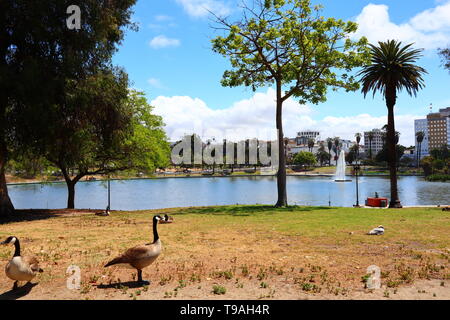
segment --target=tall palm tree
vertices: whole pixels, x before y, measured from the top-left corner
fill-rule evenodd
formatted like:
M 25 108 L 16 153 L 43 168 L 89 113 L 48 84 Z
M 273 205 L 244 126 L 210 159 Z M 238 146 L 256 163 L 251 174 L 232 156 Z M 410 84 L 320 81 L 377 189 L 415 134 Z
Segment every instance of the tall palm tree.
M 308 146 L 309 152 L 313 152 L 312 151 L 314 147 L 315 143 L 314 139 L 309 139 L 308 142 Z
M 396 165 L 396 141 L 394 117 L 394 109 L 397 97 L 397 93 L 404 89 L 411 96 L 417 96 L 417 92 L 425 86 L 422 76 L 428 71 L 414 64 L 421 56 L 422 49 L 412 49 L 410 44 L 403 46 L 402 43 L 395 40 L 389 40 L 385 42 L 379 42 L 377 46 L 371 44 L 371 64 L 364 67 L 360 73 L 364 97 L 372 90 L 374 97 L 378 90 L 384 96 L 388 112 L 387 138 L 386 136 L 390 174 L 391 196 L 389 208 L 402 208 L 401 203 L 398 197 Z
M 333 146 L 333 139 L 331 138 L 327 138 L 327 144 L 329 156 L 329 164 L 331 167 L 331 150 Z
M 356 151 L 356 160 L 358 160 L 359 154 L 359 146 L 361 139 L 362 136 L 361 133 L 356 133 L 355 136 L 357 144 Z
M 374 138 L 374 133 L 375 132 L 371 131 L 368 133 L 369 147 L 369 158 L 371 159 L 373 158 L 372 151 L 372 142 Z
M 418 145 L 418 150 L 416 151 L 417 155 L 417 168 L 419 167 L 421 156 L 421 146 L 424 139 L 425 135 L 423 131 L 420 131 L 416 133 L 416 138 Z
M 339 137 L 335 137 L 334 140 L 334 145 L 336 150 L 335 152 L 336 156 L 335 154 L 336 165 L 337 167 L 337 163 L 340 151 L 339 149 L 340 145 L 340 139 Z

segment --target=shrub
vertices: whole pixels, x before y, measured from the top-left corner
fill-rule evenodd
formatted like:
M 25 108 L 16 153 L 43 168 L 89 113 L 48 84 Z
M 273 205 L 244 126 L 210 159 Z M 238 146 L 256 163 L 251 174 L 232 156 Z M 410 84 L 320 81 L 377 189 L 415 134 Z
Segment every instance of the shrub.
M 427 176 L 426 180 L 429 181 L 433 182 L 440 181 L 444 182 L 449 181 L 450 181 L 450 175 L 448 174 L 433 174 L 428 176 Z

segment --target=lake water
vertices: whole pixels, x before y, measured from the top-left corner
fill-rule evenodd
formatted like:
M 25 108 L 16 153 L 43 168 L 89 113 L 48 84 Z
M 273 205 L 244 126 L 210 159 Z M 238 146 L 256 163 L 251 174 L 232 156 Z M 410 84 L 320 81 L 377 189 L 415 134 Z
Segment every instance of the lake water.
M 125 180 L 121 181 L 115 180 L 111 181 L 111 210 L 137 210 L 177 207 L 240 204 L 275 204 L 277 196 L 276 178 L 267 176 L 255 176 L 255 177 L 179 178 L 149 179 Z M 310 177 L 288 176 L 287 181 L 288 203 L 292 205 L 312 205 L 317 206 L 326 205 L 351 207 L 356 201 L 355 181 L 344 183 L 337 183 L 327 177 Z M 17 209 L 42 208 L 56 209 L 66 207 L 67 191 L 65 183 L 13 185 L 8 186 L 10 196 Z M 450 183 L 434 182 L 428 182 L 420 177 L 398 177 L 399 195 L 403 206 L 450 204 Z M 75 204 L 77 208 L 105 208 L 107 204 L 107 191 L 105 182 L 95 181 L 91 182 L 79 182 L 76 186 L 76 200 Z M 380 197 L 389 197 L 389 177 L 359 177 L 360 204 L 364 204 L 364 199 L 378 192 Z

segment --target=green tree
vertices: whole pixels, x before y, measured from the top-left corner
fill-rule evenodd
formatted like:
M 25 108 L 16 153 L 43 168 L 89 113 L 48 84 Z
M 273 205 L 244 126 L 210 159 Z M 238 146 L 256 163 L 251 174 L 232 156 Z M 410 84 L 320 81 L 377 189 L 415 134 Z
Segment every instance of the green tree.
M 161 117 L 150 114 L 152 109 L 148 104 L 143 93 L 135 91 L 128 92 L 127 82 L 114 84 L 118 87 L 109 92 L 115 85 L 111 82 L 118 80 L 95 79 L 95 83 L 89 82 L 88 87 L 91 92 L 92 96 L 86 98 L 84 88 L 77 86 L 81 93 L 74 93 L 75 100 L 86 99 L 86 113 L 90 112 L 89 117 L 79 110 L 68 120 L 57 119 L 51 129 L 51 135 L 47 136 L 43 150 L 46 159 L 60 169 L 66 182 L 68 190 L 67 208 L 75 208 L 75 187 L 78 181 L 88 175 L 108 175 L 121 171 L 133 169 L 149 173 L 153 172 L 157 167 L 165 167 L 168 163 L 170 150 L 164 131 Z M 92 114 L 91 105 L 94 101 L 97 112 Z M 77 103 L 78 108 L 84 104 Z
M 293 157 L 293 162 L 295 165 L 306 166 L 304 167 L 314 166 L 317 162 L 317 161 L 313 153 L 304 151 L 302 151 L 298 153 Z
M 390 40 L 386 42 L 379 42 L 378 46 L 371 45 L 371 64 L 367 66 L 360 72 L 362 85 L 362 91 L 365 97 L 372 90 L 374 95 L 379 90 L 384 97 L 388 111 L 387 137 L 388 159 L 390 174 L 391 196 L 389 208 L 401 208 L 402 206 L 398 196 L 396 161 L 396 141 L 394 117 L 394 109 L 397 98 L 397 93 L 404 89 L 410 95 L 416 96 L 419 89 L 423 88 L 424 84 L 422 76 L 426 73 L 426 70 L 414 64 L 419 58 L 422 50 L 411 49 L 412 43 L 402 47 L 402 43 L 394 40 Z
M 318 161 L 319 161 L 321 166 L 323 166 L 323 164 L 329 162 L 330 158 L 330 154 L 325 151 L 325 146 L 323 142 L 321 142 L 319 146 L 318 151 L 316 154 L 316 157 Z
M 105 67 L 123 37 L 124 29 L 131 25 L 131 8 L 137 0 L 108 1 L 86 0 L 79 4 L 82 11 L 81 30 L 71 30 L 66 26 L 67 8 L 74 3 L 70 0 L 51 1 L 1 0 L 0 5 L 0 216 L 11 214 L 14 210 L 8 194 L 5 177 L 5 168 L 12 153 L 16 153 L 18 149 L 25 149 L 32 145 L 39 144 L 41 133 L 49 123 L 41 124 L 47 115 L 47 111 L 61 104 L 67 97 L 67 88 L 72 86 L 74 81 L 86 79 L 87 75 L 95 74 L 97 69 Z
M 353 22 L 346 22 L 332 18 L 325 19 L 321 14 L 321 7 L 317 6 L 312 8 L 309 0 L 255 0 L 252 6 L 243 5 L 243 18 L 234 24 L 216 15 L 217 29 L 226 34 L 212 39 L 213 51 L 230 58 L 232 70 L 225 71 L 221 84 L 225 86 L 234 87 L 244 85 L 254 89 L 274 84 L 276 88 L 276 127 L 278 131 L 279 159 L 279 167 L 277 178 L 278 199 L 275 206 L 280 207 L 287 206 L 286 181 L 286 166 L 282 115 L 283 103 L 291 97 L 299 98 L 300 103 L 308 102 L 317 104 L 326 100 L 327 87 L 342 88 L 348 91 L 356 91 L 360 85 L 349 73 L 352 68 L 365 65 L 368 55 L 367 42 L 365 38 L 353 43 L 347 36 L 357 30 L 357 25 Z
M 329 165 L 331 165 L 331 152 L 333 145 L 333 139 L 331 138 L 327 138 L 327 145 L 329 156 Z
M 420 161 L 420 165 L 422 168 L 424 172 L 425 176 L 431 175 L 433 172 L 433 161 L 434 161 L 433 157 L 429 156 L 424 156 Z

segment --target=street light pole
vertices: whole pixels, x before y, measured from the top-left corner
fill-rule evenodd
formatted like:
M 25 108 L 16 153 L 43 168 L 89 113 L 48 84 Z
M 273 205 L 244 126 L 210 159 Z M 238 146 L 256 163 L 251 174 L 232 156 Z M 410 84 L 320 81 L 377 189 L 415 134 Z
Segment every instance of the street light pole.
M 358 172 L 360 169 L 360 167 L 358 163 L 359 153 L 359 142 L 357 145 L 356 159 L 356 163 L 354 167 L 355 174 L 356 180 L 356 204 L 357 205 L 353 206 L 357 208 L 360 207 L 359 202 L 359 193 L 358 176 Z

